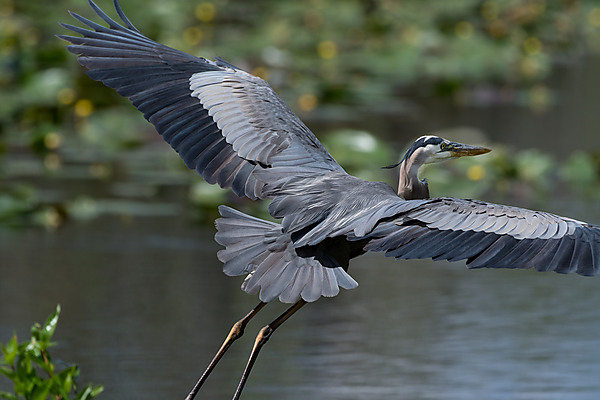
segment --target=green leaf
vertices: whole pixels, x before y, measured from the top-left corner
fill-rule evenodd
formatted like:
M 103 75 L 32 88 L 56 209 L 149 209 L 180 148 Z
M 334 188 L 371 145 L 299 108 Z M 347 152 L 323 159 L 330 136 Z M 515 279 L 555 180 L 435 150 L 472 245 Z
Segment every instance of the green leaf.
M 31 398 L 31 400 L 46 400 L 50 392 L 51 387 L 52 385 L 52 381 L 48 380 L 44 381 L 42 381 L 41 384 L 37 385 L 33 391 Z
M 47 349 L 51 344 L 50 340 L 56 328 L 60 312 L 59 305 L 42 326 L 36 323 L 32 326 L 30 340 L 19 344 L 15 335 L 5 344 L 0 346 L 5 359 L 0 359 L 0 373 L 13 381 L 15 394 L 0 391 L 0 399 L 21 400 L 41 400 L 56 399 L 67 400 L 74 397 L 81 400 L 94 398 L 104 390 L 103 385 L 94 387 L 90 384 L 80 392 L 76 391 L 76 379 L 79 374 L 79 369 L 77 365 L 66 366 L 58 372 Z M 37 375 L 41 368 L 45 373 L 41 377 Z
M 20 355 L 17 361 L 16 366 L 16 372 L 19 378 L 26 378 L 32 375 L 35 375 L 35 372 L 31 364 L 31 359 L 28 355 L 24 354 L 25 355 Z
M 90 398 L 96 397 L 98 395 L 104 391 L 104 386 L 102 385 L 97 385 L 97 386 L 93 388 L 91 393 Z M 89 386 L 91 386 L 90 384 Z
M 62 397 L 67 398 L 68 394 L 71 390 L 73 386 L 75 378 L 79 375 L 79 369 L 77 365 L 72 365 L 53 377 L 57 387 Z
M 52 337 L 56 328 L 58 322 L 61 309 L 59 304 L 57 306 L 56 311 L 50 315 L 44 324 L 39 331 L 39 340 L 44 342 L 47 346 L 51 346 L 50 340 Z
M 13 400 L 18 400 L 18 397 L 13 394 L 6 392 L 0 392 L 0 398 L 4 399 Z
M 83 391 L 79 393 L 75 400 L 85 400 L 94 398 L 102 392 L 103 392 L 104 388 L 101 384 L 93 388 L 91 384 L 88 384 L 84 389 Z
M 75 400 L 84 400 L 90 398 L 91 398 L 92 389 L 91 385 L 89 385 L 84 388 L 84 389 L 76 398 Z
M 30 342 L 29 342 L 25 348 L 25 351 L 31 356 L 36 358 L 41 356 L 42 352 L 42 346 L 41 344 L 36 338 L 32 337 Z
M 9 378 L 9 379 L 13 379 L 16 375 L 14 370 L 10 367 L 7 367 L 3 366 L 1 367 L 0 368 L 0 374 L 1 374 Z
M 18 352 L 19 348 L 17 340 L 16 333 L 6 344 L 1 346 L 2 352 L 4 356 L 4 363 L 8 365 L 13 365 L 16 359 Z

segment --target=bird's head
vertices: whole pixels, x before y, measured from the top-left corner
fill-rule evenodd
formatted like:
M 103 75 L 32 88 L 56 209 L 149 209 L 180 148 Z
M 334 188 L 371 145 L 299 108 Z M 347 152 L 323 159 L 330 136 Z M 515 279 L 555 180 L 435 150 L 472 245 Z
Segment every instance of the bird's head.
M 487 153 L 491 151 L 490 149 L 483 147 L 464 144 L 450 141 L 446 139 L 436 136 L 422 136 L 416 140 L 408 150 L 401 161 L 398 163 L 388 168 L 393 168 L 405 162 L 415 166 L 420 166 L 424 164 L 433 163 L 455 158 L 466 156 L 473 156 Z
M 469 145 L 450 141 L 446 139 L 436 136 L 422 136 L 415 141 L 398 164 L 387 167 L 385 168 L 393 168 L 400 165 L 398 194 L 406 200 L 429 198 L 429 191 L 426 180 L 418 180 L 418 174 L 420 167 L 424 164 L 439 162 L 444 160 L 466 156 L 473 156 L 488 153 L 490 149 L 483 147 Z

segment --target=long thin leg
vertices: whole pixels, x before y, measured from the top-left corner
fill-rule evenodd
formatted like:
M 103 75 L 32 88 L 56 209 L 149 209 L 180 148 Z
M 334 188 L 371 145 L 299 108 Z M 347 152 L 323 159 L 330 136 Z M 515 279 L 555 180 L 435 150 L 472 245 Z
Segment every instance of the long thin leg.
M 246 324 L 268 303 L 260 302 L 257 306 L 252 309 L 248 314 L 234 324 L 222 345 L 212 360 L 209 365 L 186 398 L 186 400 L 193 400 L 197 393 L 212 371 L 222 357 L 234 341 L 241 337 L 243 335 Z
M 250 372 L 258 356 L 259 352 L 262 347 L 268 340 L 273 332 L 306 303 L 304 300 L 300 300 L 292 306 L 271 323 L 261 329 L 255 340 L 255 342 L 251 354 L 236 391 L 232 400 L 238 400 L 248 378 Z

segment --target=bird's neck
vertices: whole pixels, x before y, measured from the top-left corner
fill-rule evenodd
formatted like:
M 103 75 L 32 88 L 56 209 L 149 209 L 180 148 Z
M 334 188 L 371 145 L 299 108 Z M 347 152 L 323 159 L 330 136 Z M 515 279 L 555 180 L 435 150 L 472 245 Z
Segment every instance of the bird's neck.
M 425 199 L 429 198 L 429 192 L 427 183 L 418 179 L 418 173 L 422 164 L 413 162 L 409 160 L 405 160 L 400 164 L 400 169 L 398 189 L 398 195 L 406 200 Z

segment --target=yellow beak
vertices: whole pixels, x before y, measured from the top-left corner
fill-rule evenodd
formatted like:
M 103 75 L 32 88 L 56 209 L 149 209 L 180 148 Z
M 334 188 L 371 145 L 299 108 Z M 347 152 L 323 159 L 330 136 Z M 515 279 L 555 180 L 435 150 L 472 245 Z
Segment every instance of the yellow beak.
M 464 144 L 460 143 L 452 142 L 443 150 L 450 152 L 452 157 L 474 156 L 478 155 L 485 154 L 492 150 L 484 147 L 483 147 Z

